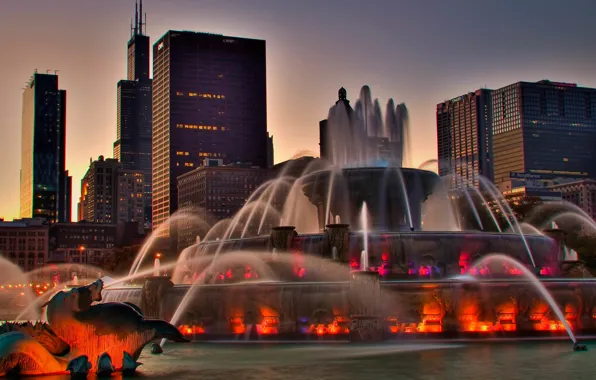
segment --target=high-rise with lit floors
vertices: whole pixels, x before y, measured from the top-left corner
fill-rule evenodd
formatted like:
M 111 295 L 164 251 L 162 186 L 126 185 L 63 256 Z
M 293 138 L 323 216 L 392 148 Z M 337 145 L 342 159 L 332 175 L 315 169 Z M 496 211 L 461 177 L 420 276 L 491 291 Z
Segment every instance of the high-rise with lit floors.
M 267 167 L 268 145 L 266 95 L 266 41 L 184 31 L 169 31 L 153 45 L 153 229 L 164 222 L 178 207 L 178 199 L 176 178 L 200 165 L 207 158 L 223 159 L 223 164 L 242 162 L 263 168 Z
M 143 173 L 123 169 L 122 164 L 115 159 L 105 158 L 101 155 L 98 160 L 90 161 L 89 169 L 81 181 L 81 195 L 78 205 L 78 221 L 85 221 L 104 224 L 128 223 L 133 222 L 138 223 L 138 230 L 143 232 L 144 212 Z
M 143 10 L 142 0 L 135 6 L 135 13 L 134 22 L 131 26 L 131 37 L 128 43 L 127 78 L 117 83 L 117 139 L 114 143 L 114 157 L 120 161 L 123 169 L 143 173 L 144 182 L 145 209 L 144 213 L 146 225 L 151 222 L 151 178 L 152 172 L 151 168 L 152 132 L 152 81 L 149 77 L 150 59 L 150 38 L 144 34 L 146 26 Z
M 57 74 L 43 74 L 35 72 L 31 77 L 23 91 L 20 190 L 20 217 L 25 218 L 42 217 L 50 223 L 63 222 L 71 222 L 71 193 L 72 179 L 65 168 L 66 132 L 66 90 L 59 90 Z
M 483 176 L 491 180 L 493 179 L 491 156 L 492 136 L 492 113 L 491 90 L 481 89 L 438 104 L 436 110 L 439 171 L 440 176 L 453 175 L 453 182 L 470 186 L 478 186 L 479 176 Z

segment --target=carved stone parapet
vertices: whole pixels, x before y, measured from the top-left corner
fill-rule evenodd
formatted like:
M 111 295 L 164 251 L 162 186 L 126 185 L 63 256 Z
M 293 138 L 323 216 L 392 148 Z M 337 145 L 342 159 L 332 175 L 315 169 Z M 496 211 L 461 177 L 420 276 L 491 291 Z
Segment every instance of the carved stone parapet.
M 270 249 L 273 250 L 275 249 L 276 251 L 281 252 L 287 251 L 291 247 L 293 238 L 297 236 L 297 233 L 294 226 L 276 226 L 278 227 L 273 227 L 270 236 Z
M 384 339 L 384 323 L 381 305 L 381 298 L 380 279 L 377 272 L 352 272 L 349 287 L 350 338 L 351 342 L 377 342 Z
M 167 298 L 167 293 L 174 285 L 169 277 L 157 276 L 152 277 L 146 277 L 141 293 L 141 304 L 140 306 L 146 318 L 168 319 L 163 306 Z
M 349 224 L 327 224 L 325 231 L 326 248 L 329 253 L 329 257 L 333 258 L 334 247 L 336 250 L 336 259 L 342 262 L 347 262 L 349 259 L 348 255 L 349 239 Z

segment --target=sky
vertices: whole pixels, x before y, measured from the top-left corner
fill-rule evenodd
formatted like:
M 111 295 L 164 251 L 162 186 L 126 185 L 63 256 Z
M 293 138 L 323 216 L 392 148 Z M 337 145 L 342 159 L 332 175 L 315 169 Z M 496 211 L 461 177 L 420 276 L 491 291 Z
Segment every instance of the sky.
M 596 87 L 595 0 L 367 0 L 143 0 L 147 17 L 147 33 L 154 42 L 168 30 L 188 30 L 267 40 L 268 130 L 274 137 L 276 163 L 310 151 L 318 154 L 318 122 L 326 117 L 340 87 L 347 88 L 349 98 L 354 103 L 362 86 L 370 85 L 373 95 L 384 103 L 391 97 L 398 103 L 404 101 L 409 108 L 412 152 L 411 167 L 437 156 L 435 113 L 437 103 L 483 87 L 497 88 L 519 81 L 551 80 L 577 83 L 582 86 Z M 80 192 L 80 181 L 88 167 L 90 158 L 111 157 L 116 133 L 116 83 L 126 77 L 126 49 L 135 0 L 0 0 L 0 35 L 4 36 L 0 56 L 0 214 L 7 220 L 18 217 L 22 91 L 25 83 L 34 71 L 59 70 L 60 87 L 67 90 L 67 168 L 73 177 L 73 221 Z

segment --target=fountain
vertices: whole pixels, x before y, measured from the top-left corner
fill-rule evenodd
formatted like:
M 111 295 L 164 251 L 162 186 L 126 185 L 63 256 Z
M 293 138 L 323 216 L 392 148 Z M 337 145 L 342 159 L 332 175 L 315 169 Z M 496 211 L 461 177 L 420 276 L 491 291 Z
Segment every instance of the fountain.
M 590 278 L 567 278 L 565 268 L 581 260 L 565 246 L 560 229 L 551 223 L 567 217 L 596 229 L 595 225 L 583 212 L 565 204 L 557 208 L 540 210 L 541 219 L 518 221 L 493 185 L 482 179 L 476 188 L 455 178 L 442 179 L 429 170 L 409 168 L 402 166 L 408 159 L 408 109 L 389 100 L 384 118 L 378 101 L 372 101 L 369 88 L 365 86 L 353 110 L 343 89 L 322 128 L 329 144 L 325 159 L 290 160 L 276 178 L 263 184 L 235 216 L 216 223 L 203 221 L 190 210 L 179 210 L 170 221 L 185 224 L 187 219 L 203 230 L 185 229 L 184 237 L 195 243 L 185 248 L 172 260 L 172 253 L 162 255 L 154 246 L 163 232 L 160 226 L 140 251 L 126 277 L 112 277 L 97 305 L 125 305 L 143 319 L 167 320 L 178 329 L 159 336 L 140 335 L 115 345 L 121 351 L 92 349 L 80 342 L 81 326 L 71 332 L 55 318 L 38 328 L 63 339 L 69 347 L 84 347 L 88 358 L 59 356 L 54 350 L 46 355 L 60 373 L 73 368 L 81 371 L 98 369 L 131 371 L 136 367 L 137 352 L 130 352 L 155 338 L 165 338 L 152 346 L 152 353 L 162 353 L 166 337 L 199 341 L 228 340 L 244 342 L 278 340 L 374 342 L 419 339 L 558 339 L 569 336 L 578 352 L 586 348 L 577 340 L 596 333 L 596 282 Z M 88 292 L 82 287 L 59 292 L 55 297 Z M 6 325 L 22 334 L 38 334 L 20 325 Z M 0 339 L 14 339 L 2 334 Z
M 492 184 L 482 180 L 477 188 L 456 179 L 441 180 L 433 171 L 400 167 L 407 159 L 407 109 L 390 101 L 386 118 L 380 116 L 378 102 L 371 102 L 369 88 L 364 88 L 353 111 L 342 90 L 337 104 L 330 110 L 325 131 L 332 145 L 327 150 L 328 160 L 298 160 L 289 162 L 277 177 L 259 188 L 242 211 L 229 220 L 218 223 L 193 245 L 183 250 L 175 266 L 174 283 L 162 288 L 160 297 L 153 297 L 151 310 L 162 310 L 155 316 L 168 319 L 185 335 L 195 340 L 239 339 L 243 340 L 298 339 L 364 340 L 425 338 L 480 337 L 506 338 L 559 337 L 564 333 L 582 336 L 596 332 L 596 320 L 588 310 L 596 310 L 596 297 L 592 295 L 593 283 L 589 278 L 570 287 L 561 270 L 566 246 L 537 223 L 520 223 Z M 147 289 L 113 286 L 105 291 L 122 298 L 144 299 Z M 575 210 L 557 208 L 556 213 L 572 212 L 585 222 L 585 216 Z M 450 229 L 437 228 L 437 219 L 449 219 Z M 473 284 L 460 275 L 474 272 Z M 497 252 L 502 254 L 500 261 L 487 255 Z M 505 230 L 496 217 L 504 215 Z M 357 226 L 361 230 L 350 232 L 350 226 Z M 471 224 L 461 220 L 468 214 Z M 350 331 L 359 329 L 358 339 Z M 478 231 L 463 226 L 477 225 Z M 169 316 L 164 310 L 176 310 Z

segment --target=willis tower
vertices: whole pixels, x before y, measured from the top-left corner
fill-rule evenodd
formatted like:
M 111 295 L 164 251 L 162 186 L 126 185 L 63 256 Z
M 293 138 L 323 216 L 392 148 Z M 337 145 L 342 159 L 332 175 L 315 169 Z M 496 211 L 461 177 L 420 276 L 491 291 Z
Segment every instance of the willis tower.
M 152 80 L 149 76 L 150 66 L 150 39 L 146 34 L 146 17 L 143 13 L 142 0 L 135 4 L 134 24 L 131 20 L 131 37 L 128 43 L 127 68 L 127 79 L 119 81 L 117 87 L 117 139 L 114 143 L 113 150 L 114 158 L 118 159 L 125 170 L 132 170 L 143 174 L 144 188 L 144 211 L 145 225 L 149 225 L 151 221 L 152 127 Z

